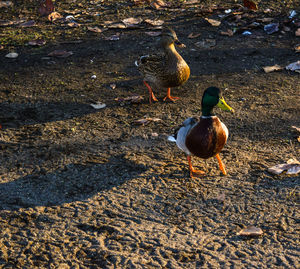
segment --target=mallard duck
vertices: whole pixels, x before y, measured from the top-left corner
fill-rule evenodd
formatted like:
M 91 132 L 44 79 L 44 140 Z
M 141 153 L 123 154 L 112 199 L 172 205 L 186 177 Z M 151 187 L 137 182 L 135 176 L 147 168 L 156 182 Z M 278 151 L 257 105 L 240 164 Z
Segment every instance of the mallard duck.
M 186 153 L 191 177 L 195 174 L 199 176 L 206 173 L 203 171 L 194 169 L 192 165 L 191 156 L 193 155 L 205 159 L 216 156 L 219 164 L 219 167 L 223 174 L 226 175 L 225 167 L 221 160 L 219 154 L 223 148 L 228 138 L 228 130 L 224 123 L 221 122 L 219 118 L 212 113 L 213 108 L 217 106 L 225 111 L 235 111 L 228 105 L 227 105 L 223 97 L 221 97 L 221 92 L 219 88 L 215 87 L 209 87 L 204 92 L 202 99 L 202 115 L 199 120 L 193 117 L 186 119 L 180 127 L 175 135 L 168 138 L 171 141 L 176 142 L 177 146 Z
M 170 28 L 164 28 L 161 35 L 161 45 L 164 51 L 164 54 L 157 54 L 141 56 L 135 63 L 144 78 L 144 85 L 148 88 L 149 92 L 149 100 L 151 104 L 152 101 L 157 101 L 157 98 L 155 97 L 150 84 L 157 88 L 167 88 L 167 96 L 163 99 L 164 101 L 168 99 L 172 101 L 175 101 L 180 98 L 178 97 L 171 96 L 171 88 L 176 87 L 181 85 L 189 79 L 190 73 L 190 69 L 185 61 L 176 50 L 174 43 L 180 47 L 186 47 L 178 39 L 175 31 Z

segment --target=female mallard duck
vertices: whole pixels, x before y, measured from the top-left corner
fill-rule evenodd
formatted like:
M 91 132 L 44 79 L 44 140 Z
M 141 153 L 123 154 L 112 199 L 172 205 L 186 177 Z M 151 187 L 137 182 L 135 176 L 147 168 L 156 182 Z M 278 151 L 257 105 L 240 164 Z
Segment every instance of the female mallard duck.
M 228 130 L 224 123 L 221 122 L 219 118 L 212 113 L 214 106 L 217 106 L 225 111 L 234 111 L 231 107 L 227 105 L 223 97 L 220 96 L 220 89 L 215 87 L 210 87 L 205 90 L 202 99 L 202 115 L 199 122 L 197 118 L 189 118 L 184 121 L 182 126 L 179 127 L 177 134 L 173 137 L 169 137 L 169 140 L 176 142 L 177 146 L 187 154 L 187 159 L 189 164 L 190 176 L 193 178 L 194 174 L 201 175 L 205 174 L 204 171 L 194 169 L 191 162 L 191 155 L 193 155 L 205 159 L 216 156 L 220 169 L 225 176 L 227 173 L 219 155 L 227 140 L 228 136 Z
M 144 77 L 144 85 L 148 88 L 149 92 L 149 101 L 157 101 L 157 100 L 153 93 L 152 89 L 148 83 L 158 88 L 167 88 L 167 96 L 162 100 L 170 99 L 172 102 L 180 98 L 171 96 L 171 87 L 176 87 L 181 85 L 189 79 L 190 73 L 190 68 L 184 60 L 176 50 L 174 43 L 180 47 L 186 47 L 178 39 L 176 33 L 170 28 L 165 28 L 162 32 L 161 43 L 164 53 L 162 54 L 157 54 L 141 56 L 140 59 L 135 62 L 136 65 Z

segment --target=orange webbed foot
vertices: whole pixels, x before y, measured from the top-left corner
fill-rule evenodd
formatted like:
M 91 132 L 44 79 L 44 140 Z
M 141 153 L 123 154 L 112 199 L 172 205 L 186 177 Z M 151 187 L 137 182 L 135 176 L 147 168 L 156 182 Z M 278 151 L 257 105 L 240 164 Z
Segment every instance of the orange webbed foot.
M 169 87 L 167 91 L 167 96 L 162 100 L 165 101 L 168 99 L 174 102 L 179 99 L 181 98 L 177 97 L 171 96 L 171 90 Z
M 206 173 L 204 171 L 200 170 L 194 169 L 191 162 L 191 156 L 187 156 L 188 164 L 189 164 L 190 176 L 191 178 L 204 176 Z
M 223 175 L 227 175 L 227 174 L 224 164 L 223 164 L 221 159 L 218 153 L 216 156 L 216 157 L 218 161 L 219 165 L 219 169 L 222 171 Z

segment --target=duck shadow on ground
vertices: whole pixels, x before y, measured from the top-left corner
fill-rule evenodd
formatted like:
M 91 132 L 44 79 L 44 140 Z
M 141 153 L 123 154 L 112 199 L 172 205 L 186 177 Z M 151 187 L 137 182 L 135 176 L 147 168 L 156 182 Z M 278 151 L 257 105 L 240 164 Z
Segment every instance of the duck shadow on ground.
M 28 175 L 9 182 L 0 184 L 0 210 L 16 210 L 20 208 L 26 208 L 38 206 L 53 206 L 80 200 L 85 200 L 95 195 L 101 191 L 107 190 L 120 185 L 146 171 L 145 165 L 139 165 L 125 158 L 121 155 L 112 157 L 103 163 L 92 162 L 83 164 L 77 164 L 73 163 L 66 166 L 53 172 L 44 174 L 41 173 Z

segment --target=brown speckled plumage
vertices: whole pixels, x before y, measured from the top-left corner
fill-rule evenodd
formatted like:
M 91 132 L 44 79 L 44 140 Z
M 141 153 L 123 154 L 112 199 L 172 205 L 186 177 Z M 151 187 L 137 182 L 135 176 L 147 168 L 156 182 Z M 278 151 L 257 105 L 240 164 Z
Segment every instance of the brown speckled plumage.
M 150 55 L 142 56 L 136 63 L 140 72 L 144 76 L 144 81 L 148 83 L 158 89 L 163 88 L 168 88 L 176 87 L 181 85 L 189 79 L 190 73 L 190 69 L 186 62 L 176 50 L 174 43 L 176 42 L 181 44 L 178 40 L 175 32 L 171 28 L 167 28 L 162 32 L 161 43 L 163 49 L 163 53 L 161 53 Z

